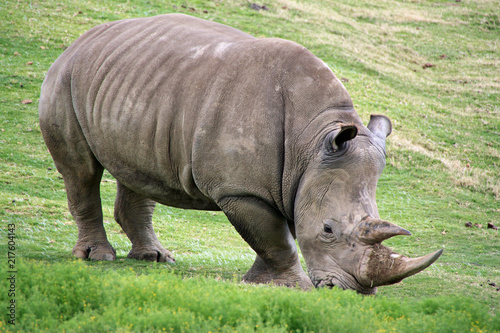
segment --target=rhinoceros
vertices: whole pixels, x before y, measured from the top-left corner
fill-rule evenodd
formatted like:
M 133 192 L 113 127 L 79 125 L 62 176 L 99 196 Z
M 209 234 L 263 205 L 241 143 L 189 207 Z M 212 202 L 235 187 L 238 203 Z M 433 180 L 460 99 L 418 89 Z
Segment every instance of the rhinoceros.
M 394 235 L 410 235 L 409 231 L 379 218 L 375 197 L 376 185 L 385 164 L 385 139 L 391 132 L 391 121 L 383 115 L 372 115 L 367 126 L 363 125 L 345 88 L 325 63 L 301 45 L 278 38 L 257 38 L 228 26 L 181 14 L 172 14 L 153 17 L 121 20 L 96 26 L 76 40 L 51 66 L 42 85 L 39 106 L 40 129 L 57 168 L 63 177 L 70 211 L 78 227 L 78 239 L 73 249 L 74 257 L 113 261 L 117 257 L 104 229 L 99 187 L 104 168 L 117 179 L 117 190 L 114 217 L 133 244 L 128 258 L 174 263 L 173 254 L 162 246 L 153 229 L 152 214 L 156 203 L 187 209 L 223 211 L 233 226 L 256 253 L 255 262 L 242 279 L 247 282 L 270 283 L 306 289 L 335 286 L 373 295 L 377 286 L 395 283 L 428 267 L 441 255 L 442 249 L 421 258 L 411 259 L 396 253 L 380 243 Z M 305 273 L 300 262 L 295 238 L 303 254 L 309 275 Z

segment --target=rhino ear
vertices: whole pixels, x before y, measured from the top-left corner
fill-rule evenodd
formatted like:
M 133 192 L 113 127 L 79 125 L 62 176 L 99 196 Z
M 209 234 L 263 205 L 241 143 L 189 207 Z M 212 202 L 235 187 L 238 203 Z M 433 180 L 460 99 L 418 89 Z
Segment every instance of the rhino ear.
M 385 138 L 391 134 L 392 130 L 392 125 L 390 120 L 388 117 L 381 115 L 371 115 L 370 120 L 368 125 L 368 129 L 373 133 L 381 138 L 385 140 Z
M 327 137 L 325 144 L 329 150 L 333 150 L 334 152 L 342 148 L 346 142 L 351 140 L 357 136 L 358 130 L 355 125 L 351 125 L 341 124 L 340 128 L 330 133 Z

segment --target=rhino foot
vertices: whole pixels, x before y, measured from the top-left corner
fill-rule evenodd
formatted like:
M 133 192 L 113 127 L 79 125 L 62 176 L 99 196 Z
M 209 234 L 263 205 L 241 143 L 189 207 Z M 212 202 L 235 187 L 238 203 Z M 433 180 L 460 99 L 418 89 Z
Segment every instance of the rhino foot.
M 138 249 L 132 248 L 127 257 L 131 259 L 142 260 L 147 261 L 166 262 L 171 264 L 176 263 L 172 253 L 161 246 L 151 246 L 153 247 Z
M 109 244 L 95 244 L 91 245 L 87 244 L 81 244 L 77 243 L 73 249 L 72 254 L 78 258 L 85 259 L 95 260 L 100 261 L 102 260 L 107 261 L 114 261 L 116 258 L 116 252 L 114 248 Z
M 248 273 L 243 277 L 242 282 L 251 283 L 271 283 L 275 285 L 288 287 L 293 288 L 298 287 L 304 290 L 309 290 L 313 288 L 313 285 L 311 281 L 307 276 L 301 277 L 296 276 L 288 274 L 281 274 L 277 275 L 269 272 L 263 272 L 263 274 L 257 275 L 253 273 L 249 274 Z
M 286 269 L 280 269 L 267 265 L 258 255 L 256 260 L 250 270 L 245 275 L 242 280 L 242 282 L 253 283 L 271 283 L 277 285 L 291 287 L 299 287 L 304 290 L 308 290 L 313 288 L 312 282 L 299 265 L 299 267 L 294 266 Z

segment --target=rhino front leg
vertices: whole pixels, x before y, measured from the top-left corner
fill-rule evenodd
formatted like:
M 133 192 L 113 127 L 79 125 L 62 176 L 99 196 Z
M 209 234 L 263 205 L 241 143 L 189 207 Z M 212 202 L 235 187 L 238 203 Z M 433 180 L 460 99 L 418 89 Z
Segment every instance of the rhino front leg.
M 258 255 L 251 269 L 243 277 L 243 282 L 262 283 L 271 283 L 293 287 L 299 286 L 303 289 L 310 289 L 313 285 L 301 266 L 298 256 L 296 245 L 286 220 L 272 207 L 258 198 L 246 197 L 225 197 L 219 204 L 230 221 L 240 234 Z
M 174 263 L 175 261 L 171 252 L 163 248 L 154 231 L 152 222 L 152 218 L 155 206 L 155 202 L 132 191 L 118 182 L 114 213 L 115 219 L 120 225 L 132 243 L 132 248 L 127 257 L 140 260 Z

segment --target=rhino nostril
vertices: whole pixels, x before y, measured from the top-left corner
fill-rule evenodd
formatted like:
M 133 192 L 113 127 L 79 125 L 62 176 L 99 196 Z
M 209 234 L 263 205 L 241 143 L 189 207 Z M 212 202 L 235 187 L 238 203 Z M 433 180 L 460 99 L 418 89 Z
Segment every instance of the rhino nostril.
M 326 288 L 331 289 L 335 286 L 337 286 L 330 280 L 316 280 L 318 281 L 314 281 L 313 283 L 316 288 Z

